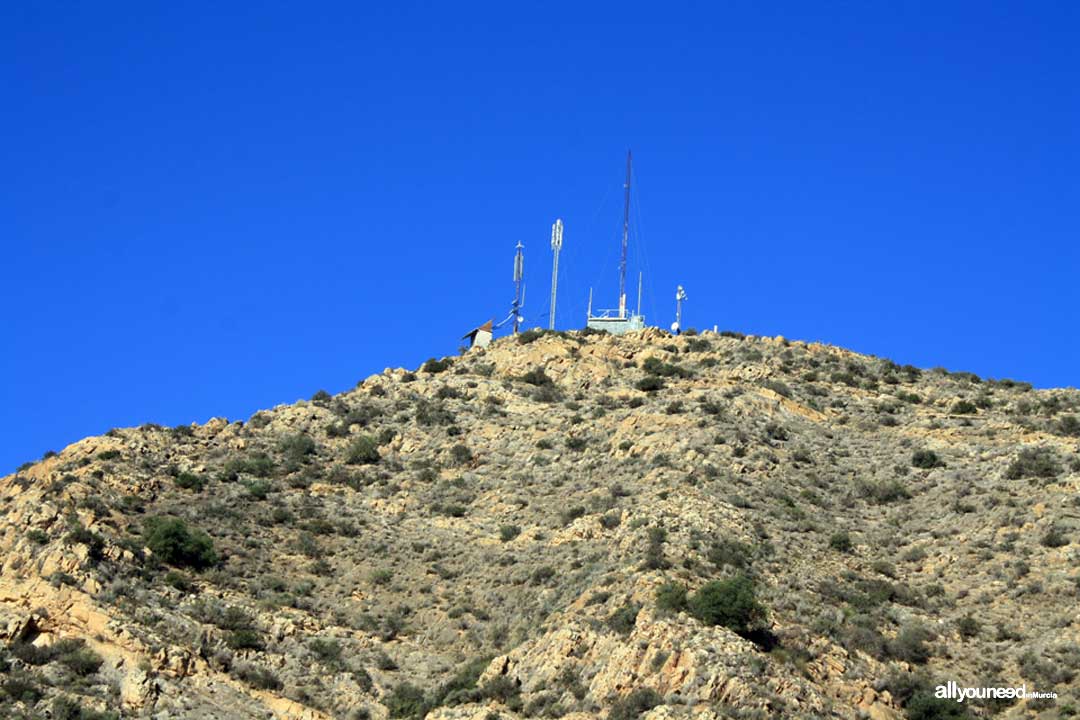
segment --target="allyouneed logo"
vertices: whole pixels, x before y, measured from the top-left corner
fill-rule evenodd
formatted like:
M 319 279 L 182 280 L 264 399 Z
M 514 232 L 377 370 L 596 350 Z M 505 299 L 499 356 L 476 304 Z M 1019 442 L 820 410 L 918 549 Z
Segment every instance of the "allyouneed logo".
M 962 702 L 966 699 L 1026 699 L 1057 698 L 1056 692 L 1028 692 L 1025 684 L 1014 687 L 961 687 L 953 680 L 944 685 L 938 685 L 935 690 L 935 697 L 941 699 L 954 699 L 958 702 Z

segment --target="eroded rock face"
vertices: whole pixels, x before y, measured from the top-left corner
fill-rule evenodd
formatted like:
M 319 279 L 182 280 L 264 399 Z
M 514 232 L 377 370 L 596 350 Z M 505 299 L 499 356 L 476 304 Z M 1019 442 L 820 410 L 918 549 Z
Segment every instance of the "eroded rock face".
M 38 717 L 61 695 L 91 709 L 142 717 L 289 718 L 490 717 L 645 718 L 798 717 L 899 718 L 916 682 L 1030 683 L 1075 703 L 1077 519 L 1080 461 L 1068 418 L 1080 408 L 1080 394 L 915 370 L 831 347 L 767 338 L 670 336 L 654 328 L 634 335 L 543 334 L 505 340 L 413 373 L 388 369 L 350 390 L 258 413 L 243 424 L 220 419 L 181 428 L 146 426 L 87 438 L 0 481 L 0 640 L 0 681 L 18 680 L 34 692 L 0 694 L 0 713 Z M 687 589 L 747 575 L 765 612 L 750 633 L 704 624 L 689 606 L 659 607 L 656 592 L 665 585 Z M 155 518 L 179 519 L 190 536 L 164 542 L 151 536 Z M 1052 716 L 1055 710 L 1023 703 L 976 710 Z M 196 553 L 200 530 L 210 539 L 213 557 Z M 952 413 L 959 399 L 973 402 L 976 412 Z

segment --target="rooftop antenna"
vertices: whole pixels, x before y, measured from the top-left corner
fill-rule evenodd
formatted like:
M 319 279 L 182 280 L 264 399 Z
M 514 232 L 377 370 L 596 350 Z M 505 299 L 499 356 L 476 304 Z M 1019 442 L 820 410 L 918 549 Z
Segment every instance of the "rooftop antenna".
M 552 227 L 551 242 L 551 247 L 553 251 L 553 260 L 550 309 L 549 322 L 549 329 L 554 330 L 555 326 L 556 302 L 557 293 L 558 271 L 559 254 L 562 246 L 563 238 L 563 224 L 561 219 L 557 219 Z
M 629 218 L 631 183 L 631 167 L 632 159 L 630 150 L 628 150 L 627 158 L 626 179 L 624 187 L 624 217 L 620 267 L 619 302 L 619 319 L 626 319 L 626 273 L 629 226 Z
M 686 300 L 687 296 L 683 287 L 680 285 L 677 286 L 676 299 L 677 304 L 676 315 L 676 320 L 672 325 L 672 332 L 679 335 L 681 328 L 681 320 L 682 302 Z

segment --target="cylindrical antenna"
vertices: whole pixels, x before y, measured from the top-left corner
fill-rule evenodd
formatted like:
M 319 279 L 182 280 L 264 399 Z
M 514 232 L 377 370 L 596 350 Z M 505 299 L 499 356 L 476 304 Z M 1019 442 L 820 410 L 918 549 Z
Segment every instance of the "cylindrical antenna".
M 555 322 L 557 291 L 559 254 L 562 246 L 563 238 L 563 222 L 558 218 L 552 226 L 551 245 L 553 252 L 553 260 L 549 322 L 549 329 L 555 329 Z
M 619 313 L 621 320 L 626 318 L 626 290 L 625 286 L 626 276 L 627 256 L 629 225 L 629 216 L 631 185 L 631 153 L 628 149 L 627 160 L 626 179 L 624 187 L 624 217 L 620 267 L 619 302 Z
M 514 266 L 514 272 L 515 294 L 512 307 L 513 319 L 513 331 L 515 335 L 518 331 L 521 319 L 519 313 L 523 303 L 522 291 L 523 269 L 523 244 L 519 241 L 516 246 L 516 250 Z
M 682 302 L 686 300 L 687 296 L 683 287 L 680 285 L 677 286 L 676 299 L 677 303 L 676 320 L 672 327 L 673 332 L 677 334 L 681 331 L 681 314 Z

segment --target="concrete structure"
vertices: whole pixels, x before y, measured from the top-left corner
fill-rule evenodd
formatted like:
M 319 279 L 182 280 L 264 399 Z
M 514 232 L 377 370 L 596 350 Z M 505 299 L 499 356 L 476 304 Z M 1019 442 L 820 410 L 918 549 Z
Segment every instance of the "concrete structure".
M 620 317 L 616 314 L 608 314 L 618 312 L 613 310 L 611 311 L 601 311 L 601 315 L 588 317 L 587 325 L 588 329 L 601 330 L 617 335 L 632 331 L 644 329 L 645 325 L 644 315 L 631 315 L 627 317 Z
M 461 338 L 468 339 L 470 343 L 470 348 L 477 347 L 487 347 L 491 342 L 493 335 L 493 321 L 489 320 L 484 324 L 472 330 Z

